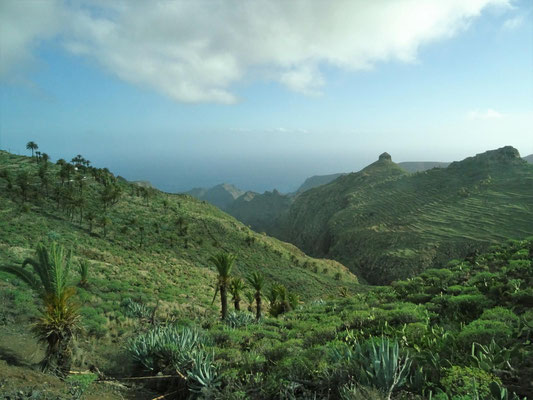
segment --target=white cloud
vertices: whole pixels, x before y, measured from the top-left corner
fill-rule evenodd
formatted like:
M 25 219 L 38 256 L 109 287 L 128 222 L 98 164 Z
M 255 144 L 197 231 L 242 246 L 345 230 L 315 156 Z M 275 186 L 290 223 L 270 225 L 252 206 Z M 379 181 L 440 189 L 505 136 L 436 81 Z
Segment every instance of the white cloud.
M 409 0 L 337 0 L 333 2 L 316 0 L 265 0 L 245 1 L 235 0 L 189 1 L 97 1 L 81 0 L 74 2 L 65 0 L 62 9 L 68 16 L 63 27 L 62 36 L 66 48 L 71 52 L 94 60 L 108 71 L 125 81 L 160 92 L 178 101 L 231 103 L 237 100 L 231 89 L 233 85 L 250 75 L 278 81 L 292 90 L 308 94 L 318 94 L 325 81 L 321 68 L 326 65 L 349 70 L 370 68 L 379 62 L 394 60 L 409 62 L 416 60 L 419 47 L 434 41 L 449 38 L 464 29 L 488 6 L 508 6 L 511 0 L 461 0 L 431 1 Z M 29 54 L 29 47 L 42 33 L 41 29 L 28 29 L 27 25 L 19 23 L 15 12 L 7 29 L 13 38 L 18 34 L 25 35 L 25 39 L 18 42 L 19 54 Z M 11 65 L 21 60 L 8 54 L 1 64 Z M 48 35 L 54 29 L 46 29 Z
M 321 74 L 314 66 L 308 65 L 303 65 L 296 68 L 290 69 L 284 72 L 282 72 L 279 78 L 280 82 L 284 84 L 292 90 L 310 95 L 320 94 L 320 88 L 325 84 Z
M 505 116 L 501 113 L 493 109 L 488 108 L 490 109 L 482 110 L 473 110 L 468 113 L 468 118 L 472 120 L 478 120 L 499 119 Z
M 523 16 L 519 15 L 512 18 L 505 20 L 503 24 L 503 28 L 507 30 L 513 30 L 517 29 L 522 25 L 524 20 Z
M 0 3 L 0 77 L 4 77 L 10 74 L 16 73 L 21 66 L 26 66 L 34 61 L 32 54 L 32 50 L 39 42 L 52 36 L 59 31 L 62 17 L 62 13 L 57 1 L 37 1 L 31 2 L 27 1 L 3 0 Z

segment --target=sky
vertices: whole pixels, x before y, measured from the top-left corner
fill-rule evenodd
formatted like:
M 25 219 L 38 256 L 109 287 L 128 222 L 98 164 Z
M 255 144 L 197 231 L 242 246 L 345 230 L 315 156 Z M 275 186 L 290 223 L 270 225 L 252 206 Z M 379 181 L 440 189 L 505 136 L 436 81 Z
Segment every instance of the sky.
M 54 160 L 82 155 L 98 167 L 105 167 L 130 180 L 148 180 L 160 189 L 175 192 L 227 182 L 246 190 L 295 190 L 308 176 L 360 170 L 387 150 L 395 161 L 453 161 L 507 145 L 515 146 L 523 156 L 533 153 L 533 0 L 293 0 L 126 1 L 120 0 L 1 0 L 0 5 L 0 148 L 26 155 L 25 143 L 32 140 Z

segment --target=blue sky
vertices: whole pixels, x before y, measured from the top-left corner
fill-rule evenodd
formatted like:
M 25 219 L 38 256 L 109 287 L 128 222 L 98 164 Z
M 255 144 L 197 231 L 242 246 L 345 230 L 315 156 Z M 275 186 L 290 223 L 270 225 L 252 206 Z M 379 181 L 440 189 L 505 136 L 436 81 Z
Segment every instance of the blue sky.
M 338 2 L 324 10 L 319 0 L 293 3 L 256 1 L 240 8 L 232 1 L 151 3 L 151 8 L 131 2 L 75 1 L 3 1 L 0 6 L 0 148 L 24 154 L 26 141 L 33 140 L 54 159 L 82 154 L 98 166 L 105 166 L 131 180 L 149 180 L 164 190 L 175 191 L 227 182 L 252 190 L 293 190 L 309 175 L 355 171 L 375 160 L 380 152 L 389 151 L 395 161 L 451 161 L 505 145 L 513 145 L 524 155 L 533 153 L 533 5 L 531 1 L 486 0 L 430 2 L 409 0 L 365 2 Z

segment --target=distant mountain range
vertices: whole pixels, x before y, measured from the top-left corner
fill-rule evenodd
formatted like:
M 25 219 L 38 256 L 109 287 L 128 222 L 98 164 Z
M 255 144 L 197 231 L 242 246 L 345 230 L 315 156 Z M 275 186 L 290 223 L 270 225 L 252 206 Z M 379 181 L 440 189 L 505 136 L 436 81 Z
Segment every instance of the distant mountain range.
M 186 193 L 200 200 L 206 201 L 224 210 L 232 203 L 238 198 L 244 194 L 245 192 L 239 189 L 231 184 L 223 183 L 208 189 L 204 188 L 195 188 L 187 192 Z
M 294 193 L 282 194 L 276 190 L 259 193 L 251 191 L 244 191 L 230 184 L 222 184 L 209 188 L 195 188 L 185 193 L 201 200 L 206 201 L 220 208 L 255 230 L 260 232 L 264 231 L 270 234 L 278 234 L 279 218 L 287 211 L 294 200 L 303 193 L 311 189 L 327 184 L 348 173 L 337 173 L 325 175 L 316 175 L 306 179 Z M 405 171 L 411 173 L 421 172 L 436 168 L 445 168 L 449 166 L 450 162 L 420 161 L 402 162 L 395 164 Z M 533 164 L 533 154 L 523 158 Z

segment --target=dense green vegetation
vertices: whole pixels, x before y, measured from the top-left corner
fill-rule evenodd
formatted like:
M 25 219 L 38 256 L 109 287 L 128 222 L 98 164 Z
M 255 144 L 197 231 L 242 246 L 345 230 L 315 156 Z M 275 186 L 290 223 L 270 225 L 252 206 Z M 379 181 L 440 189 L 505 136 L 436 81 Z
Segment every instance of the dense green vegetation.
M 413 262 L 411 269 L 423 271 L 408 279 L 395 281 L 389 286 L 362 286 L 343 266 L 332 261 L 310 259 L 294 247 L 252 231 L 214 207 L 187 196 L 167 194 L 126 182 L 103 169 L 94 169 L 79 155 L 70 163 L 51 164 L 39 155 L 29 158 L 1 152 L 0 157 L 0 265 L 11 266 L 0 273 L 0 358 L 8 361 L 0 363 L 0 399 L 153 398 L 167 393 L 167 398 L 234 399 L 362 399 L 515 400 L 533 396 L 533 288 L 533 239 L 503 240 L 481 252 L 445 262 L 438 268 L 424 269 Z M 54 360 L 61 372 L 91 370 L 83 375 L 72 374 L 62 382 L 38 373 L 15 356 L 34 341 L 26 334 L 48 315 L 56 315 L 56 324 L 71 318 L 47 305 L 71 306 L 75 302 L 75 323 L 83 329 L 76 333 L 73 324 L 61 344 L 42 355 Z M 406 173 L 386 159 L 352 179 L 375 182 L 366 186 L 372 189 L 403 180 Z M 27 263 L 26 272 L 49 271 L 61 278 L 51 285 L 14 271 L 22 267 L 24 259 L 35 256 Z M 108 387 L 106 382 L 113 378 L 128 386 Z M 38 338 L 47 338 L 44 331 L 35 330 Z M 48 300 L 65 298 L 65 304 Z M 61 246 L 72 250 L 72 257 Z
M 159 335 L 155 346 L 167 346 L 168 342 L 184 342 L 183 347 L 198 346 L 206 357 L 204 373 L 213 384 L 203 387 L 203 393 L 219 398 L 340 398 L 344 399 L 425 398 L 451 399 L 488 399 L 513 398 L 509 393 L 516 392 L 523 396 L 532 394 L 530 378 L 533 373 L 533 347 L 530 340 L 533 333 L 533 265 L 533 240 L 513 241 L 491 248 L 488 253 L 466 260 L 452 260 L 445 268 L 428 270 L 415 278 L 396 282 L 391 287 L 378 287 L 366 293 L 348 297 L 308 303 L 276 318 L 266 317 L 257 322 L 245 313 L 233 314 L 226 322 L 206 323 L 201 331 L 191 325 L 149 329 L 134 339 L 129 350 L 134 352 L 146 335 Z M 140 369 L 167 373 L 178 370 L 197 384 L 196 372 L 173 364 L 171 354 L 155 350 L 138 357 Z M 158 368 L 141 366 L 155 354 L 164 358 Z M 178 340 L 165 338 L 169 334 L 185 338 Z M 500 397 L 506 387 L 509 397 Z

